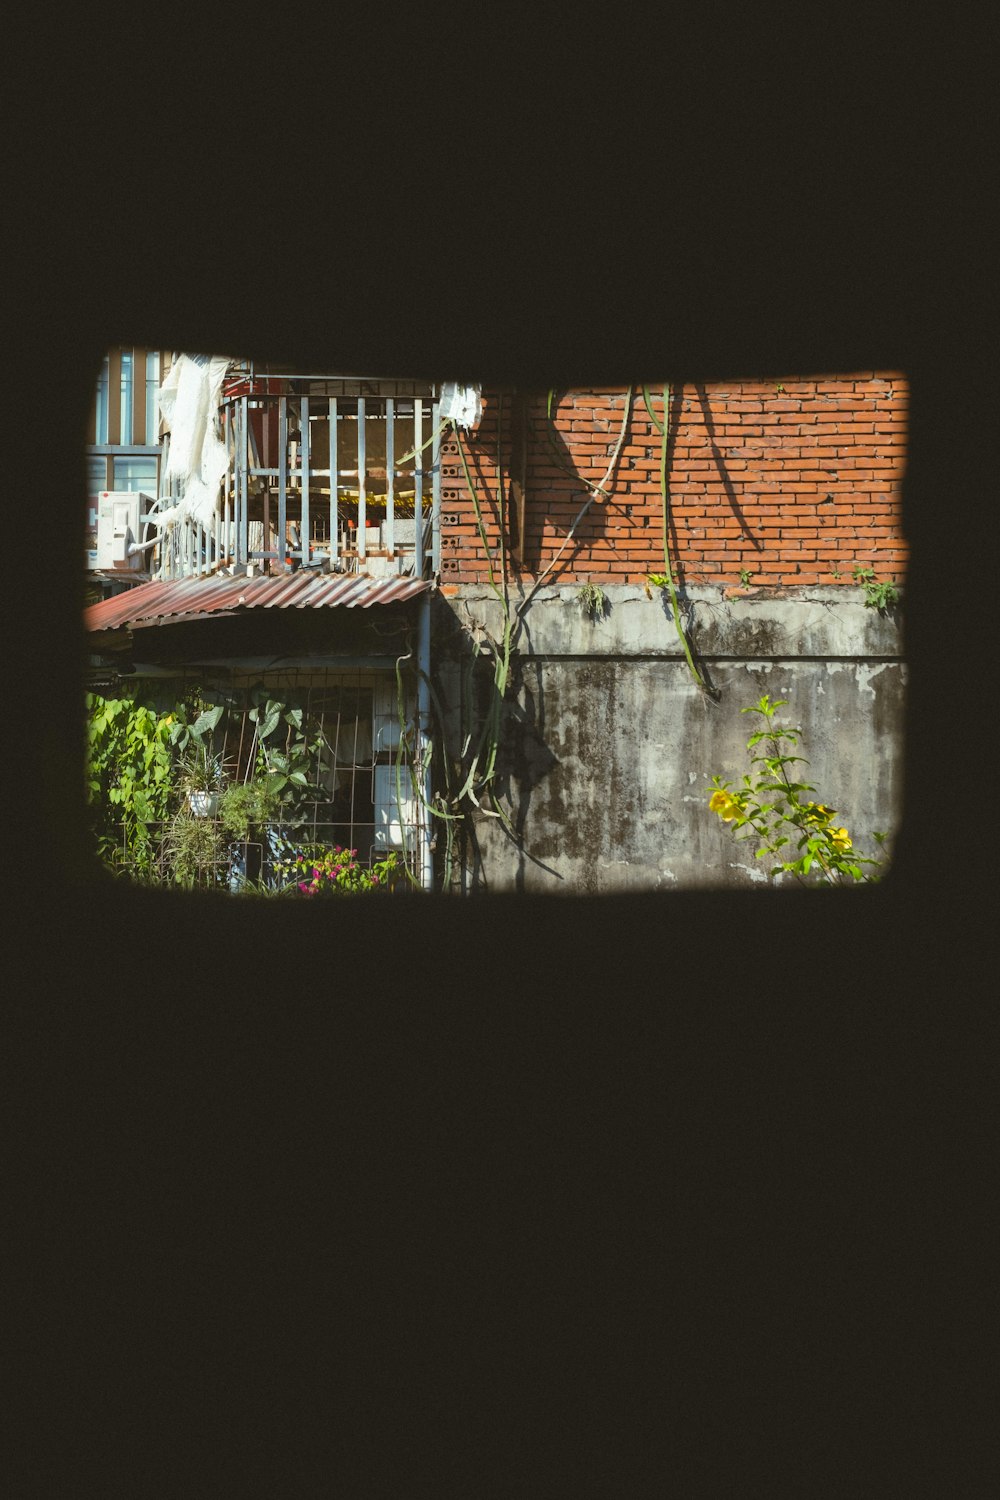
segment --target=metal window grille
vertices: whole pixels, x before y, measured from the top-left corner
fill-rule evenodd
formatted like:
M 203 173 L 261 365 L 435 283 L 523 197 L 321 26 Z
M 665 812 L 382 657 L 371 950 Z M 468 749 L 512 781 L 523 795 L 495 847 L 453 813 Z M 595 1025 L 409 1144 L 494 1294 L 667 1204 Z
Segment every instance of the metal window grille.
M 167 820 L 146 827 L 146 839 L 138 851 L 119 824 L 121 872 L 135 879 L 235 891 L 258 885 L 273 892 L 291 883 L 286 866 L 298 851 L 354 850 L 358 864 L 369 870 L 393 850 L 419 879 L 423 841 L 428 835 L 425 811 L 415 793 L 411 775 L 414 702 L 404 700 L 402 730 L 395 674 L 327 669 L 264 674 L 245 672 L 183 674 L 156 683 L 159 704 L 193 698 L 207 706 L 222 703 L 225 711 L 205 747 L 223 761 L 227 784 L 247 783 L 268 769 L 279 774 L 288 763 L 306 779 L 304 787 L 291 781 L 284 789 L 286 800 L 272 820 L 239 838 L 227 831 L 218 806 L 193 829 L 192 811 L 175 796 Z M 278 724 L 264 737 L 267 704 L 282 704 Z M 180 838 L 188 839 L 189 852 L 177 863 Z

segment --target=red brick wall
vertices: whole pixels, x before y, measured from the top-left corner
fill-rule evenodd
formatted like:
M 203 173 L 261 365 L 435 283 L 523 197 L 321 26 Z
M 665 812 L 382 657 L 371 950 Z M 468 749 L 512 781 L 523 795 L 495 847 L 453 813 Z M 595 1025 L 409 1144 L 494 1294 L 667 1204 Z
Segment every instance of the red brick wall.
M 904 378 L 896 373 L 864 372 L 833 378 L 782 377 L 672 387 L 669 463 L 672 562 L 679 582 L 738 584 L 741 569 L 748 569 L 753 585 L 851 584 L 854 565 L 871 566 L 879 579 L 902 580 L 907 552 L 900 528 L 900 484 L 904 472 L 908 391 Z M 578 476 L 601 482 L 621 430 L 626 390 L 606 387 L 555 394 L 552 423 L 547 422 L 545 393 L 527 397 L 524 576 L 536 577 L 558 550 L 589 492 Z M 595 500 L 546 581 L 642 582 L 649 572 L 663 572 L 660 440 L 637 388 L 618 465 L 609 484 L 610 500 Z M 442 449 L 442 584 L 485 581 L 486 566 L 458 450 L 451 440 Z M 506 495 L 511 496 L 512 396 L 485 390 L 482 425 L 462 438 L 491 546 L 497 546 L 498 416 Z M 662 421 L 662 391 L 651 388 L 654 411 Z M 552 451 L 546 432 L 573 475 L 566 472 Z

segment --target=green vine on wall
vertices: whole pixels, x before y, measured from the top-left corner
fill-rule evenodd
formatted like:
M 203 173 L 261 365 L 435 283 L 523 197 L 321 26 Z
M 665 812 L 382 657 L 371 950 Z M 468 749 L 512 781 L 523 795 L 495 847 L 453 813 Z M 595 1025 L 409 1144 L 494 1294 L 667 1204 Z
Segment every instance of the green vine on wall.
M 535 580 L 528 594 L 511 607 L 503 498 L 503 394 L 499 395 L 497 422 L 497 554 L 491 549 L 477 489 L 470 468 L 461 427 L 449 418 L 421 445 L 422 449 L 449 430 L 456 445 L 474 512 L 478 538 L 486 564 L 488 584 L 499 604 L 502 628 L 498 638 L 482 627 L 487 646 L 475 635 L 462 689 L 463 717 L 459 787 L 453 787 L 447 754 L 443 754 L 446 788 L 428 801 L 420 782 L 412 727 L 404 721 L 402 683 L 397 662 L 397 681 L 401 735 L 415 752 L 408 759 L 414 795 L 429 815 L 444 822 L 446 837 L 444 885 L 450 883 L 455 825 L 477 813 L 498 819 L 513 838 L 517 837 L 497 794 L 495 780 L 503 711 L 509 684 L 512 658 L 529 605 L 575 535 L 580 523 L 595 502 L 611 500 L 611 484 L 629 430 L 635 386 L 627 387 L 620 430 L 603 477 L 598 483 L 572 469 L 564 460 L 554 442 L 554 388 L 547 391 L 545 436 L 555 463 L 590 492 L 573 521 L 561 546 Z M 664 573 L 650 575 L 650 581 L 668 591 L 672 618 L 692 679 L 703 692 L 712 696 L 696 665 L 681 615 L 669 547 L 669 385 L 663 387 L 663 419 L 656 416 L 648 387 L 642 387 L 643 399 L 654 427 L 661 437 L 660 476 Z M 472 749 L 475 730 L 463 715 L 478 658 L 488 653 L 493 663 L 490 702 Z M 604 608 L 603 590 L 588 591 L 582 597 L 587 609 Z M 431 683 L 427 683 L 435 703 L 435 713 L 442 730 L 444 720 Z M 402 795 L 397 771 L 397 798 Z
M 663 421 L 656 417 L 648 387 L 642 386 L 643 400 L 654 427 L 661 437 L 659 478 L 660 482 L 662 522 L 662 543 L 664 562 L 664 574 L 649 574 L 650 582 L 659 587 L 665 587 L 669 596 L 672 617 L 677 635 L 683 649 L 689 671 L 697 686 L 707 693 L 706 684 L 694 661 L 691 646 L 681 618 L 677 591 L 671 561 L 669 543 L 670 503 L 668 465 L 670 385 L 664 385 L 662 390 L 663 402 Z

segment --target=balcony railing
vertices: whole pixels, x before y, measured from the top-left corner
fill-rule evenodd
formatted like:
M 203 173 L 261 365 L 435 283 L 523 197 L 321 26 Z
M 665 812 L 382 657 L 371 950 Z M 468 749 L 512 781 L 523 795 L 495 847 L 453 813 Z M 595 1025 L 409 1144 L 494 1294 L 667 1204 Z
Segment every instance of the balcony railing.
M 386 576 L 426 577 L 440 568 L 440 404 L 432 388 L 419 396 L 402 383 L 348 381 L 342 378 L 254 376 L 251 370 L 228 375 L 219 409 L 220 430 L 230 458 L 220 502 L 207 525 L 183 513 L 171 526 L 168 496 L 161 496 L 156 527 L 168 521 L 153 555 L 153 577 L 172 579 L 226 570 L 279 573 L 305 568 Z

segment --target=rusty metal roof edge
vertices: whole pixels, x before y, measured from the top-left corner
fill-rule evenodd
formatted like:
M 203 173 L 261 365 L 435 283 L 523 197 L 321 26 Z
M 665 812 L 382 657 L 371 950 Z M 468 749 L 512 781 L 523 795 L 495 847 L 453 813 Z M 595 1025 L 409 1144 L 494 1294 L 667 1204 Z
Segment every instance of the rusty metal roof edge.
M 141 630 L 172 623 L 181 623 L 210 618 L 215 619 L 234 618 L 243 612 L 239 608 L 208 611 L 204 610 L 172 613 L 168 615 L 153 615 L 139 617 L 122 622 L 124 627 L 133 630 Z
M 363 608 L 409 601 L 434 588 L 433 581 L 402 576 L 376 580 L 365 574 L 296 574 L 248 578 L 234 575 L 180 579 L 168 582 L 154 581 L 85 608 L 84 627 L 96 633 L 172 621 L 227 617 L 257 608 Z

